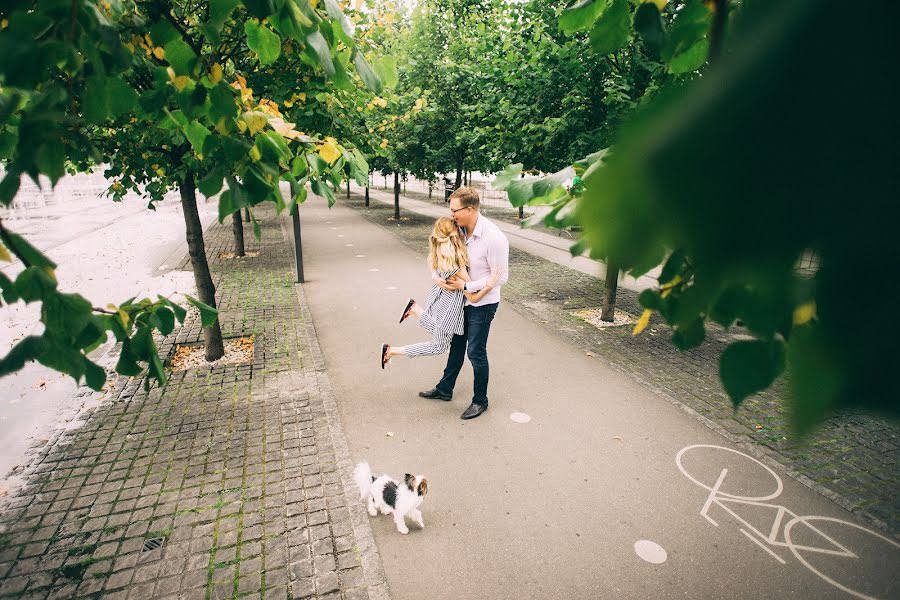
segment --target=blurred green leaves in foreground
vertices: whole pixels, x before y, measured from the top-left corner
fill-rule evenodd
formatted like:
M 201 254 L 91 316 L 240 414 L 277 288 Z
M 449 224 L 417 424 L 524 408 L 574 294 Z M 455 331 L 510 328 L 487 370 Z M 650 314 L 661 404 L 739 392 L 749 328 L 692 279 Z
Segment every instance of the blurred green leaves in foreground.
M 641 305 L 658 313 L 674 328 L 673 343 L 686 350 L 704 341 L 708 318 L 726 327 L 739 323 L 756 339 L 733 342 L 721 356 L 720 373 L 723 385 L 736 407 L 749 396 L 770 386 L 786 369 L 792 425 L 802 434 L 840 407 L 862 407 L 896 416 L 900 413 L 900 392 L 892 373 L 898 354 L 898 214 L 897 145 L 900 140 L 898 79 L 896 73 L 898 7 L 893 4 L 755 0 L 742 3 L 729 22 L 721 56 L 699 76 L 665 90 L 625 128 L 609 153 L 593 155 L 575 166 L 584 183 L 584 194 L 567 193 L 560 175 L 518 180 L 515 165 L 500 176 L 515 204 L 550 204 L 551 210 L 541 217 L 550 225 L 581 225 L 585 233 L 572 252 L 588 251 L 636 276 L 661 266 L 660 288 L 641 293 Z M 812 255 L 818 267 L 806 273 L 797 269 L 798 261 Z

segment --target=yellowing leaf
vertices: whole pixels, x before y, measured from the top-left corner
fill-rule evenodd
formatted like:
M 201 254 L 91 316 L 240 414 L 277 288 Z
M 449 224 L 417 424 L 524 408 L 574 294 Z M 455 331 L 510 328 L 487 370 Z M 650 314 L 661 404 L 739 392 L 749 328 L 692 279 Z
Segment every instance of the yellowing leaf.
M 0 261 L 5 262 L 12 262 L 12 258 L 9 252 L 5 246 L 0 242 Z
M 216 62 L 211 68 L 209 77 L 211 82 L 215 84 L 221 81 L 223 76 L 223 72 L 222 65 Z
M 649 322 L 652 313 L 652 309 L 645 309 L 642 314 L 640 318 L 635 325 L 632 334 L 635 336 L 639 334 L 645 329 Z
M 795 308 L 793 312 L 793 325 L 803 325 L 812 319 L 816 314 L 816 304 L 814 301 L 810 301 Z
M 250 158 L 255 162 L 259 161 L 261 158 L 261 153 L 257 146 L 254 145 L 250 150 L 249 153 Z
M 666 298 L 677 285 L 682 282 L 682 278 L 680 275 L 676 275 L 672 280 L 660 286 L 661 292 L 661 297 Z
M 311 7 L 311 8 L 315 9 L 317 7 L 318 1 L 319 0 L 310 0 L 309 3 Z
M 224 116 L 217 121 L 215 126 L 216 130 L 223 136 L 229 136 L 229 130 Z
M 668 1 L 669 0 L 642 0 L 642 3 L 651 3 L 655 4 L 660 12 L 663 10 L 666 5 Z
M 120 309 L 118 311 L 118 315 L 121 321 L 124 328 L 128 329 L 130 319 L 128 313 Z
M 383 139 L 381 143 L 380 142 L 379 147 L 383 149 L 387 147 L 388 145 L 388 141 L 387 139 Z
M 296 97 L 302 102 L 306 102 L 307 96 L 308 95 L 304 92 L 301 92 L 296 95 Z
M 249 128 L 251 135 L 254 135 L 265 127 L 268 122 L 268 118 L 265 113 L 258 111 L 249 111 L 242 114 L 241 117 Z
M 339 151 L 333 138 L 326 138 L 326 141 L 318 146 L 318 154 L 329 164 L 333 163 L 341 156 L 341 152 Z
M 158 46 L 153 48 L 153 54 L 156 58 L 160 60 L 164 60 L 165 58 L 165 52 L 163 48 Z

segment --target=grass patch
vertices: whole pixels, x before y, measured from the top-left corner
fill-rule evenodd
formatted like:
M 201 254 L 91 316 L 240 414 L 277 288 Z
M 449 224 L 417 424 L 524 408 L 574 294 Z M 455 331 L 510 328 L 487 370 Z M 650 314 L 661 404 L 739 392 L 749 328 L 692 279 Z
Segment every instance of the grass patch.
M 97 543 L 91 543 L 93 544 L 88 544 L 74 547 L 69 549 L 67 553 L 68 557 L 77 556 L 81 556 L 93 553 L 97 549 L 98 545 Z
M 85 559 L 76 563 L 59 567 L 55 570 L 59 575 L 65 577 L 74 581 L 79 582 L 83 580 L 85 572 L 92 564 L 98 561 L 91 557 Z
M 172 527 L 168 527 L 162 530 L 148 531 L 144 536 L 146 540 L 150 540 L 158 538 L 167 538 L 171 535 Z

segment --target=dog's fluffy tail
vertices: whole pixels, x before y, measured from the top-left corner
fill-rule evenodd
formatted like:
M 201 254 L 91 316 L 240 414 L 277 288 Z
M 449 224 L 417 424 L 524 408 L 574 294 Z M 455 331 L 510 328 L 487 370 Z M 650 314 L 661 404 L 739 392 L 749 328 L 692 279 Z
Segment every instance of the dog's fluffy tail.
M 369 494 L 373 480 L 371 470 L 369 464 L 366 462 L 360 462 L 355 467 L 353 473 L 353 478 L 360 492 L 360 499 L 366 499 Z

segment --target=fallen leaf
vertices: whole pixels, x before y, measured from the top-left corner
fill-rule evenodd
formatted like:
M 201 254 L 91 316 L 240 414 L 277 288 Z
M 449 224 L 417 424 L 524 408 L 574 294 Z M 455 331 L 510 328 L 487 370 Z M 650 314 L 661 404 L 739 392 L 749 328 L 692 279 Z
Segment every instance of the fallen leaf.
M 47 389 L 48 381 L 44 380 L 40 380 L 34 387 L 34 389 L 43 390 Z
M 395 433 L 390 431 L 386 433 L 387 438 L 388 437 L 392 437 L 394 434 Z
M 596 357 L 596 355 L 592 352 L 588 351 L 587 350 L 586 355 L 592 357 Z
M 622 441 L 622 438 L 619 436 L 614 436 L 612 439 L 619 441 Z

